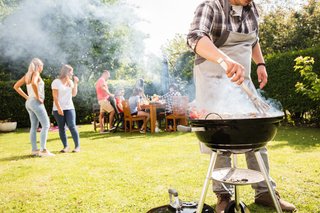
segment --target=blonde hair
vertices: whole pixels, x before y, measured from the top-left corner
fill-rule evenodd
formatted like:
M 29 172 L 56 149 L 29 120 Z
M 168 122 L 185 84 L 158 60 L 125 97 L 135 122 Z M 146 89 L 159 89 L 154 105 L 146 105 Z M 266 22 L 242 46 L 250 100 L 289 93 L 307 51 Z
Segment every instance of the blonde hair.
M 62 79 L 66 77 L 67 75 L 68 77 L 69 72 L 74 69 L 69 65 L 68 64 L 64 64 L 61 69 L 60 71 L 60 75 L 59 78 Z
M 29 84 L 31 81 L 33 73 L 38 71 L 39 67 L 42 66 L 43 66 L 43 62 L 38 58 L 33 58 L 30 63 L 28 69 L 28 70 L 25 76 L 25 80 L 26 84 Z

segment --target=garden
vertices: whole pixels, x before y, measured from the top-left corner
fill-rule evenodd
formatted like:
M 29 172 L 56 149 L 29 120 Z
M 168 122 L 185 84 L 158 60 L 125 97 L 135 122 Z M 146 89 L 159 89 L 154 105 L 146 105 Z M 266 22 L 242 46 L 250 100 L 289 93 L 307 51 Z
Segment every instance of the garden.
M 144 92 L 149 97 L 162 97 L 169 89 L 169 85 L 177 85 L 179 92 L 192 104 L 195 98 L 195 88 L 193 72 L 195 54 L 186 44 L 186 34 L 178 32 L 161 46 L 159 55 L 147 53 L 145 43 L 150 35 L 137 27 L 143 20 L 135 11 L 140 8 L 128 0 L 76 0 L 72 1 L 0 0 L 0 199 L 0 212 L 146 212 L 151 209 L 169 204 L 168 188 L 177 190 L 182 201 L 199 201 L 211 155 L 200 153 L 198 138 L 194 132 L 168 132 L 164 130 L 145 134 L 124 132 L 119 127 L 116 132 L 100 132 L 93 129 L 95 115 L 93 109 L 98 103 L 95 84 L 105 70 L 109 70 L 110 77 L 107 81 L 109 91 L 114 94 L 120 89 L 124 91 L 124 98 L 129 99 L 138 81 L 142 79 Z M 320 213 L 320 130 L 320 2 L 316 0 L 283 0 L 275 2 L 256 0 L 256 5 L 260 15 L 259 40 L 268 76 L 268 84 L 262 89 L 257 89 L 257 94 L 284 115 L 279 124 L 275 137 L 267 144 L 271 176 L 277 184 L 277 190 L 283 199 L 295 205 L 300 213 Z M 30 133 L 30 118 L 25 106 L 25 101 L 13 87 L 18 80 L 26 74 L 31 59 L 37 57 L 44 63 L 41 75 L 44 82 L 44 106 L 49 119 L 50 128 L 46 147 L 56 156 L 48 157 L 31 156 Z M 75 107 L 77 128 L 80 136 L 81 151 L 77 153 L 61 153 L 62 145 L 53 111 L 54 96 L 51 85 L 65 64 L 69 64 L 79 80 L 77 94 L 72 100 Z M 254 204 L 254 190 L 248 185 L 240 187 L 240 198 L 252 212 L 273 213 L 275 209 Z M 204 203 L 214 207 L 217 199 L 210 186 Z M 257 65 L 252 60 L 252 81 L 256 89 L 260 87 L 257 78 Z M 239 154 L 239 167 L 247 168 L 244 155 Z M 256 131 L 253 127 L 248 133 L 248 137 L 254 137 Z M 71 134 L 67 130 L 68 142 L 73 145 Z M 192 125 L 189 118 L 187 125 Z

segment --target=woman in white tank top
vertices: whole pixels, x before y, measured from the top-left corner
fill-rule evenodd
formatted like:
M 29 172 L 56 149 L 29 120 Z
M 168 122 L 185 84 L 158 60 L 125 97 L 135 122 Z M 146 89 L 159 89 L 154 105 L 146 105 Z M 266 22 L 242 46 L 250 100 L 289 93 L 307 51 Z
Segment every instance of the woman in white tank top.
M 15 83 L 14 88 L 22 97 L 26 99 L 25 105 L 27 110 L 29 114 L 31 126 L 30 131 L 30 139 L 32 147 L 32 155 L 44 157 L 45 156 L 54 156 L 54 154 L 50 153 L 46 148 L 47 137 L 50 126 L 50 122 L 44 104 L 44 83 L 40 75 L 43 70 L 43 63 L 39 58 L 34 58 L 29 65 L 28 72 L 20 79 Z M 41 123 L 40 142 L 40 149 L 38 149 L 36 135 L 39 122 Z M 27 94 L 20 88 L 26 83 L 27 90 Z

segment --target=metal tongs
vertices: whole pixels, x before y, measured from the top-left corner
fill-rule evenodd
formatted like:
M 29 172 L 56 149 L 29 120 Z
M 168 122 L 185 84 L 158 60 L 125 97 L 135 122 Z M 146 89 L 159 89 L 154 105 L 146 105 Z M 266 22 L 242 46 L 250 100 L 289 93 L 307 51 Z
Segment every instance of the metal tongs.
M 243 91 L 247 94 L 249 98 L 253 103 L 256 109 L 261 113 L 265 114 L 270 108 L 270 106 L 266 103 L 264 102 L 252 92 L 246 84 L 242 83 L 240 86 Z M 227 69 L 227 65 L 223 59 L 221 58 L 220 57 L 217 61 L 220 65 L 226 72 Z

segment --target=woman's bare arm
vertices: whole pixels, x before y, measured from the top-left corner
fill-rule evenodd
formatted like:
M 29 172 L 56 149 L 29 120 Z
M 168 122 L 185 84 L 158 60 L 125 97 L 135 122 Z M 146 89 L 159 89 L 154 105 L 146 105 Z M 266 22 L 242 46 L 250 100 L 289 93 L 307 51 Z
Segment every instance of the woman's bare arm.
M 13 88 L 14 88 L 17 93 L 27 100 L 29 96 L 21 89 L 21 85 L 22 87 L 25 83 L 25 76 L 24 76 L 15 83 Z

